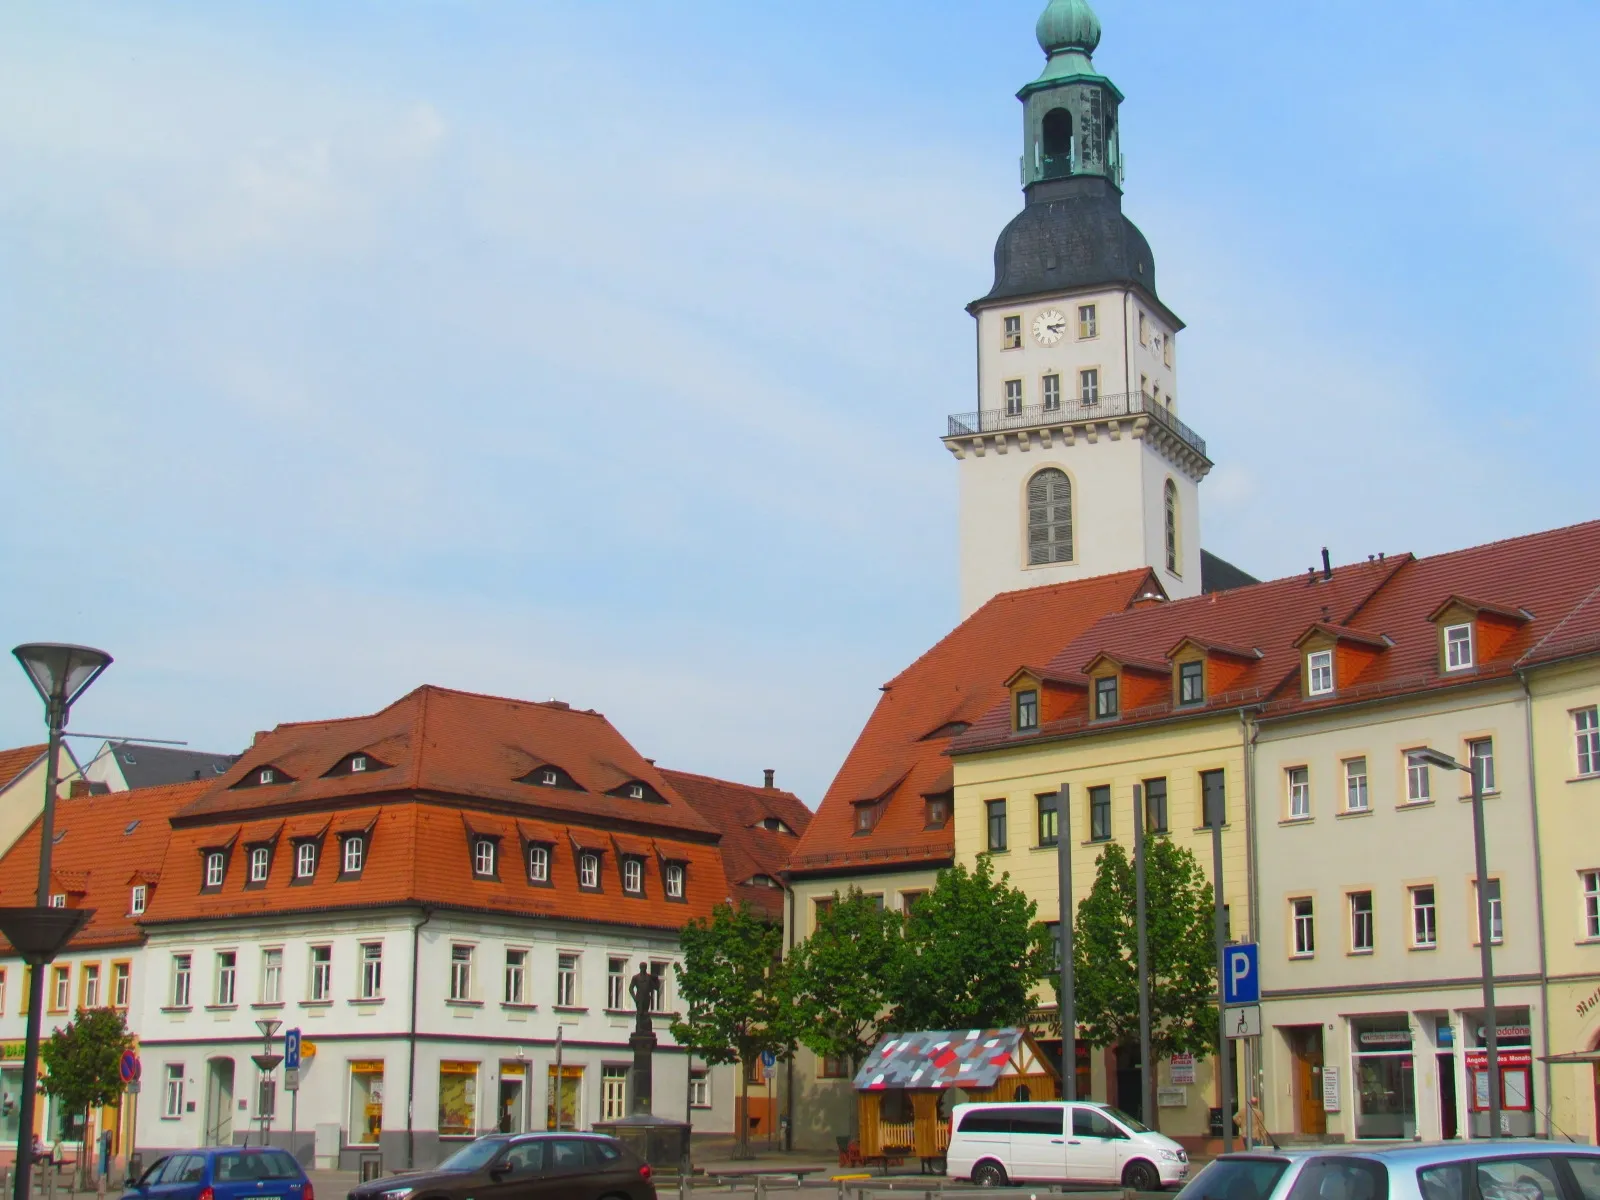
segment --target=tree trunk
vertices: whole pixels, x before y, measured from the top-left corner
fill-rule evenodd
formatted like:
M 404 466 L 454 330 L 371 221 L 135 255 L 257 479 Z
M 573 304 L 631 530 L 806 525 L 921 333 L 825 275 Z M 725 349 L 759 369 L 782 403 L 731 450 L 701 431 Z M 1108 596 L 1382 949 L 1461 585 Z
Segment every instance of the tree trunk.
M 749 1075 L 748 1064 L 742 1054 L 738 1066 L 741 1078 L 741 1091 L 742 1101 L 740 1105 L 738 1137 L 736 1155 L 739 1160 L 751 1158 L 748 1140 L 749 1122 Z

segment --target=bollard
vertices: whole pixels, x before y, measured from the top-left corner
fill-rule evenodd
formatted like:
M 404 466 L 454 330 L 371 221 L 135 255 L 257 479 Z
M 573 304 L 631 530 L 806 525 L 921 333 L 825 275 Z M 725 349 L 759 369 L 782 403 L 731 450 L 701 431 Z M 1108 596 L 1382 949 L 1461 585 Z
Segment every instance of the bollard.
M 678 1184 L 679 1200 L 688 1200 L 691 1185 L 687 1172 L 680 1171 Z
M 838 1181 L 836 1185 L 837 1187 L 837 1200 L 845 1200 L 845 1185 L 843 1181 Z

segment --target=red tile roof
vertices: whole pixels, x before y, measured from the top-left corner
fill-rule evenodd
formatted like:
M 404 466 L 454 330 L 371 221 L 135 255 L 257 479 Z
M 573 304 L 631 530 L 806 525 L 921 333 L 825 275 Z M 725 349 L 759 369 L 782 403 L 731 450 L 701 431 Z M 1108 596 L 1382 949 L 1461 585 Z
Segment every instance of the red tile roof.
M 1137 570 L 996 595 L 882 688 L 880 700 L 841 767 L 790 862 L 791 874 L 902 866 L 947 861 L 953 856 L 953 826 L 926 830 L 924 796 L 950 790 L 952 769 L 945 752 L 952 735 L 949 724 L 974 722 L 1006 695 L 1005 680 L 1020 663 L 1045 661 L 1107 613 L 1125 610 L 1143 593 L 1161 590 L 1153 571 Z M 871 832 L 857 835 L 855 802 L 887 797 Z
M 683 798 L 723 834 L 720 844 L 731 899 L 746 900 L 767 912 L 775 921 L 782 918 L 783 891 L 765 885 L 749 885 L 746 881 L 760 874 L 779 881 L 813 814 L 796 795 L 778 788 L 748 785 L 664 768 L 662 774 Z M 782 832 L 759 827 L 762 820 L 776 817 L 792 832 Z
M 169 816 L 198 797 L 210 783 L 205 781 L 59 799 L 54 813 L 57 838 L 52 854 L 52 873 L 58 891 L 69 891 L 69 906 L 93 909 L 95 913 L 71 944 L 74 948 L 139 944 L 144 934 L 129 910 L 134 883 L 156 883 L 169 844 Z M 40 824 L 36 819 L 9 852 L 0 858 L 0 906 L 29 906 L 36 901 Z M 149 901 L 154 902 L 162 888 L 152 886 Z
M 15 781 L 45 755 L 48 744 L 39 744 L 0 751 L 0 791 Z

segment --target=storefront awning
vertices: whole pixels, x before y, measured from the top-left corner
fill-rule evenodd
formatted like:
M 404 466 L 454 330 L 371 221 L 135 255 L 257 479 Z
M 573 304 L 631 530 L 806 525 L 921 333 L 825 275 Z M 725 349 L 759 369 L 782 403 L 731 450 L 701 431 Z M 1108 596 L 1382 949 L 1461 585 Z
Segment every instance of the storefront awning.
M 1553 1064 L 1595 1065 L 1600 1063 L 1600 1050 L 1593 1050 L 1541 1056 L 1538 1061 Z

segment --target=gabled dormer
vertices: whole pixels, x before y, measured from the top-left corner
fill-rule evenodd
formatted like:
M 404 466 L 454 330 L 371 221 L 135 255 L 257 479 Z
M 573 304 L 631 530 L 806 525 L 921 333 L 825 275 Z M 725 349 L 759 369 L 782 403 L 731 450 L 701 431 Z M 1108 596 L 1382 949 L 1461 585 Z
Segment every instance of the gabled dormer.
M 563 768 L 553 763 L 545 762 L 539 764 L 515 781 L 533 786 L 578 791 L 586 790 Z
M 1187 708 L 1203 707 L 1211 698 L 1228 693 L 1263 655 L 1258 648 L 1248 648 L 1191 636 L 1182 638 L 1166 655 L 1171 664 L 1172 702 L 1176 707 Z
M 1172 667 L 1167 661 L 1139 658 L 1127 655 L 1100 652 L 1085 665 L 1084 673 L 1089 679 L 1089 716 L 1092 721 L 1116 720 L 1120 715 L 1166 701 L 1168 694 Z
M 271 763 L 253 767 L 247 771 L 241 779 L 231 786 L 232 789 L 244 789 L 258 787 L 286 785 L 297 781 L 281 768 Z
M 631 800 L 664 805 L 668 802 L 652 785 L 643 780 L 632 779 L 610 790 L 608 795 Z
M 1083 677 L 1026 666 L 1017 670 L 1006 682 L 1010 695 L 1010 724 L 1013 732 L 1024 733 L 1035 731 L 1041 726 L 1081 711 L 1087 682 Z
M 894 792 L 909 775 L 909 768 L 892 768 L 877 777 L 852 800 L 853 835 L 860 836 L 869 834 L 874 830 Z
M 1301 653 L 1301 677 L 1302 697 L 1309 699 L 1325 698 L 1357 684 L 1393 644 L 1388 637 L 1320 621 L 1312 624 L 1293 644 Z
M 1428 617 L 1438 631 L 1438 661 L 1441 673 L 1454 674 L 1472 670 L 1482 663 L 1494 661 L 1507 644 L 1533 616 L 1527 610 L 1473 599 L 1454 593 L 1441 603 Z
M 359 775 L 389 769 L 392 765 L 382 761 L 368 751 L 356 751 L 343 756 L 324 774 L 323 778 L 333 778 L 354 775 Z

